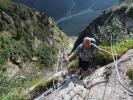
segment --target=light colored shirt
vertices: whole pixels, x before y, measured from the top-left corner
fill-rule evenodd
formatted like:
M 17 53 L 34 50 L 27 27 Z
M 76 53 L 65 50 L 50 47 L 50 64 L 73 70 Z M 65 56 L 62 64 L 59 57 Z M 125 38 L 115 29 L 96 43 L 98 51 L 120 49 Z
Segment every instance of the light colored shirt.
M 83 44 L 81 44 L 76 48 L 77 49 L 73 52 L 80 57 L 83 61 L 90 61 L 90 59 L 92 55 L 93 54 L 102 49 L 100 48 L 96 45 L 93 43 L 89 44 L 91 45 L 90 48 L 85 48 L 84 49 Z

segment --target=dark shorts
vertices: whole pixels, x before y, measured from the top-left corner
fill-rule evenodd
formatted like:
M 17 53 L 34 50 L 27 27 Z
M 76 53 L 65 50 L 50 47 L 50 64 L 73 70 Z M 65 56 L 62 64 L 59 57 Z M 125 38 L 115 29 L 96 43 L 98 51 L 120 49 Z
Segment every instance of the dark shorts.
M 85 71 L 89 68 L 90 64 L 90 62 L 88 61 L 83 61 L 80 57 L 79 59 L 79 67 L 81 68 Z

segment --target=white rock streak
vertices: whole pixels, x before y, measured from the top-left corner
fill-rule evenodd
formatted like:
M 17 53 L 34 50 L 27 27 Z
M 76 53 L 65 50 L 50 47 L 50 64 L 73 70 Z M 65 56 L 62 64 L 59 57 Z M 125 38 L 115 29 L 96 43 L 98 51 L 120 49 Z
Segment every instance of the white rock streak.
M 93 9 L 93 5 L 91 5 L 88 9 L 81 11 L 78 13 L 70 15 L 71 16 L 64 17 L 56 21 L 57 24 L 61 23 L 61 22 L 69 19 L 73 17 L 80 16 L 89 12 L 101 13 L 100 12 L 102 11 L 94 11 Z M 70 14 L 70 11 L 69 12 Z
M 66 15 L 66 16 L 70 16 L 72 13 L 73 8 L 77 5 L 76 4 L 74 0 L 71 0 L 72 4 Z

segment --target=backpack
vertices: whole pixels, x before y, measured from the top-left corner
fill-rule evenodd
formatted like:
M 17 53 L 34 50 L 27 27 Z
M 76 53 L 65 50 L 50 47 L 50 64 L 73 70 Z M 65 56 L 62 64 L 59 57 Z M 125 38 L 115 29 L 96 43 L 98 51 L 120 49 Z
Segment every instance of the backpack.
M 96 44 L 96 40 L 94 38 L 90 38 L 90 42 Z

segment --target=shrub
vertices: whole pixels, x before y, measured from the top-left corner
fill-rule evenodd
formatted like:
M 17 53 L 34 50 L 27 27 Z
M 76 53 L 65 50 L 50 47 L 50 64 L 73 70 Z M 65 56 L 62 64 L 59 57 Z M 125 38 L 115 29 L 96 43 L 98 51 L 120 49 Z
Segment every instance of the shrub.
M 39 57 L 39 62 L 40 66 L 39 64 L 40 68 L 48 68 L 52 67 L 56 60 L 55 57 L 56 59 L 56 54 L 55 56 L 56 52 L 56 49 L 52 47 L 54 46 L 48 46 L 50 47 L 43 45 L 45 44 L 40 44 L 38 47 L 37 49 L 36 47 L 35 54 L 36 55 Z
M 112 11 L 117 13 L 120 14 L 125 12 L 128 7 L 128 5 L 124 3 L 114 8 Z
M 78 68 L 79 66 L 78 62 L 79 64 L 78 60 L 73 60 L 73 61 L 69 63 L 68 68 L 69 71 L 76 71 Z
M 133 0 L 121 0 L 121 1 L 126 3 L 129 4 L 133 2 Z
M 122 40 L 118 42 L 115 43 L 115 45 L 114 43 L 112 47 L 116 49 L 113 49 L 113 51 L 111 51 L 111 47 L 108 45 L 104 45 L 106 46 L 102 45 L 100 47 L 110 52 L 117 53 L 118 55 L 118 59 L 120 57 L 130 49 L 132 49 L 133 47 L 133 40 L 131 39 L 127 40 L 123 40 L 122 42 Z M 100 52 L 100 53 L 95 54 L 94 57 L 96 63 L 100 65 L 105 65 L 113 61 L 112 56 L 110 56 Z
M 133 18 L 133 4 L 131 4 L 126 11 L 127 15 L 132 18 Z
M 24 92 L 24 88 L 26 88 L 26 85 L 24 85 L 23 81 L 19 81 L 7 79 L 9 78 L 4 74 L 6 73 L 0 72 L 0 94 L 1 100 L 25 100 Z
M 133 80 L 133 68 L 129 68 L 131 69 L 128 69 L 127 73 L 126 71 L 126 76 L 130 77 L 128 78 L 132 80 Z

